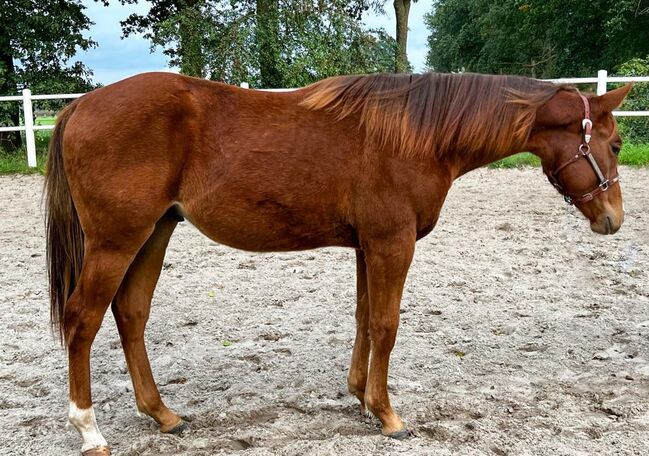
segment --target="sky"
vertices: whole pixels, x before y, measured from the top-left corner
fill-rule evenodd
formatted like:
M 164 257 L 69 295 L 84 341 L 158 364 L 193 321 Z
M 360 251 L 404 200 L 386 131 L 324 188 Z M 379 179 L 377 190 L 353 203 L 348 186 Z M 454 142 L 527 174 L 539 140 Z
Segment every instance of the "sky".
M 107 8 L 92 0 L 84 0 L 83 4 L 87 7 L 86 13 L 93 23 L 88 34 L 92 39 L 98 43 L 98 47 L 78 53 L 74 58 L 83 62 L 94 71 L 93 80 L 99 83 L 108 84 L 138 73 L 149 71 L 170 71 L 167 64 L 167 58 L 162 53 L 162 48 L 157 48 L 151 54 L 149 41 L 141 36 L 131 36 L 121 40 L 121 27 L 119 22 L 132 13 L 144 13 L 149 10 L 146 2 L 134 5 L 122 5 L 115 0 Z M 431 8 L 431 0 L 421 0 L 411 6 L 409 22 L 408 56 L 416 72 L 424 72 L 427 47 L 426 41 L 428 34 L 424 21 L 424 16 Z M 366 14 L 365 22 L 368 27 L 374 28 L 383 27 L 390 35 L 395 36 L 395 20 L 392 2 L 386 2 L 386 15 L 380 16 L 374 13 Z

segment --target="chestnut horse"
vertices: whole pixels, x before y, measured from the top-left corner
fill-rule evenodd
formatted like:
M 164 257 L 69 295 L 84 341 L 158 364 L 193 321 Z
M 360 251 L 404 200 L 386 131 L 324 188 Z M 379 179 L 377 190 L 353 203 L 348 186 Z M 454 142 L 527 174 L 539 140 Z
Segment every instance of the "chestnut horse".
M 52 323 L 62 336 L 69 355 L 69 419 L 83 437 L 82 453 L 90 456 L 111 452 L 98 428 L 92 406 L 89 357 L 92 343 L 111 302 L 132 381 L 138 409 L 158 422 L 162 432 L 179 433 L 186 424 L 161 401 L 145 349 L 144 332 L 167 244 L 178 221 L 185 218 L 214 241 L 251 252 L 288 251 L 337 246 L 355 248 L 357 273 L 357 329 L 348 378 L 349 391 L 381 421 L 384 435 L 402 439 L 410 434 L 390 404 L 387 388 L 389 358 L 396 337 L 402 291 L 417 240 L 432 231 L 452 181 L 466 172 L 517 152 L 530 151 L 541 158 L 545 173 L 588 219 L 593 231 L 608 234 L 616 232 L 624 219 L 616 156 L 621 143 L 611 111 L 623 101 L 630 85 L 599 96 L 582 96 L 576 89 L 520 77 L 467 74 L 376 75 L 335 77 L 289 93 L 260 92 L 173 74 L 150 72 L 96 90 L 75 101 L 60 114 L 50 146 L 46 175 L 48 250 Z

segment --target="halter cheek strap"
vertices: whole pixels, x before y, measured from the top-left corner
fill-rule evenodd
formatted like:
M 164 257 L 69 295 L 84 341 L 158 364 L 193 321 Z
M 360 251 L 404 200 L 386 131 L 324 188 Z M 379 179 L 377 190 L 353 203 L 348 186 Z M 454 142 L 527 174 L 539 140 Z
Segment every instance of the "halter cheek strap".
M 591 140 L 593 123 L 591 119 L 591 110 L 589 101 L 585 96 L 578 92 L 578 93 L 584 104 L 584 117 L 581 124 L 583 135 L 583 139 L 581 144 L 578 149 L 578 153 L 562 164 L 553 172 L 548 175 L 548 179 L 563 196 L 567 203 L 572 204 L 580 204 L 590 201 L 600 193 L 607 191 L 613 185 L 620 181 L 619 174 L 611 179 L 606 178 L 591 152 L 589 144 Z M 594 172 L 598 180 L 598 186 L 590 192 L 586 193 L 579 197 L 575 197 L 569 194 L 560 183 L 559 178 L 559 173 L 572 164 L 578 161 L 582 157 L 586 158 Z

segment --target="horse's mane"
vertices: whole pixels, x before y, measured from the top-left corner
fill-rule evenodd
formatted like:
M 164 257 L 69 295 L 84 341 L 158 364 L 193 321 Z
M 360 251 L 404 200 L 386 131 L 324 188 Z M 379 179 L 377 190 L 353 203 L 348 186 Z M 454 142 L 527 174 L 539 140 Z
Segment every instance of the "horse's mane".
M 473 154 L 483 152 L 501 153 L 523 145 L 530 133 L 538 109 L 560 90 L 575 90 L 568 87 L 518 76 L 496 76 L 466 73 L 460 74 L 427 73 L 414 75 L 375 74 L 333 77 L 308 86 L 302 105 L 313 110 L 323 109 L 332 112 L 340 119 L 356 114 L 360 116 L 360 122 L 379 148 L 390 144 L 401 156 L 421 156 L 432 153 L 438 156 L 444 153 Z

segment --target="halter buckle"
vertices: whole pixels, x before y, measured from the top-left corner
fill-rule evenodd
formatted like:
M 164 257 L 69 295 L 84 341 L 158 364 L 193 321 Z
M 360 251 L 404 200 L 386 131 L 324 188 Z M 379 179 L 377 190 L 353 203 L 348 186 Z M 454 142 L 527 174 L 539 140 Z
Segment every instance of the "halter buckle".
M 583 203 L 588 202 L 594 199 L 592 192 L 591 192 L 584 194 L 580 199 L 580 203 Z
M 591 140 L 592 136 L 590 133 L 592 129 L 593 124 L 592 120 L 588 118 L 584 118 L 582 121 L 582 127 L 584 131 L 584 140 L 587 145 Z
M 603 192 L 607 191 L 610 187 L 610 181 L 607 179 L 599 185 L 599 187 Z

